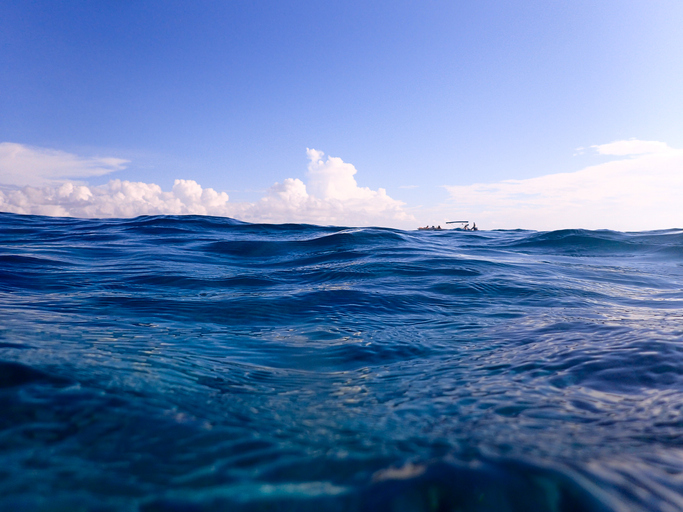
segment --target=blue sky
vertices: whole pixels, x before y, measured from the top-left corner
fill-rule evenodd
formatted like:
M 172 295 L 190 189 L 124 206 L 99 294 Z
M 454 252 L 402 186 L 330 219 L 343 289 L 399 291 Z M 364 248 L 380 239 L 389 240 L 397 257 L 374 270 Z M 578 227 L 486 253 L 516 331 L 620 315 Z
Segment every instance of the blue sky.
M 0 5 L 0 141 L 40 151 L 59 151 L 82 158 L 115 158 L 127 162 L 78 182 L 101 187 L 112 179 L 156 184 L 169 191 L 177 178 L 228 193 L 231 203 L 258 202 L 274 183 L 311 176 L 307 147 L 354 164 L 358 188 L 382 189 L 415 219 L 403 222 L 442 222 L 444 218 L 470 214 L 454 202 L 448 188 L 574 172 L 614 160 L 615 155 L 589 148 L 631 138 L 683 148 L 683 3 L 678 0 L 526 1 L 473 0 L 469 1 L 316 2 L 302 1 L 4 2 Z

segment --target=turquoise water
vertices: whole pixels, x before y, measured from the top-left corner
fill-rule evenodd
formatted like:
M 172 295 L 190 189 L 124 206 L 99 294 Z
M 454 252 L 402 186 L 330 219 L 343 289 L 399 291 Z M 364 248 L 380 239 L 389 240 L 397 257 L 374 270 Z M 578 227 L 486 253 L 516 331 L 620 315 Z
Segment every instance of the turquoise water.
M 683 510 L 683 232 L 533 231 L 426 232 L 302 225 L 256 225 L 210 217 L 143 217 L 125 220 L 79 220 L 0 214 L 0 510 L 93 511 L 537 511 Z

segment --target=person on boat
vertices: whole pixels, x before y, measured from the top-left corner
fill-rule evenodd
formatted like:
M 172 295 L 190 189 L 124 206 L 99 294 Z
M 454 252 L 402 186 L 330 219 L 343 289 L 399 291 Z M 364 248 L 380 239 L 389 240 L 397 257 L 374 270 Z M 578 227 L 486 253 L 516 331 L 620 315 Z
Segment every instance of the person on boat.
M 463 228 L 465 231 L 469 230 L 469 223 L 466 223 Z
M 440 230 L 442 229 L 440 225 L 438 226 L 437 227 L 437 228 L 435 229 Z
M 476 222 L 473 222 L 472 231 L 477 231 L 478 229 L 476 225 Z

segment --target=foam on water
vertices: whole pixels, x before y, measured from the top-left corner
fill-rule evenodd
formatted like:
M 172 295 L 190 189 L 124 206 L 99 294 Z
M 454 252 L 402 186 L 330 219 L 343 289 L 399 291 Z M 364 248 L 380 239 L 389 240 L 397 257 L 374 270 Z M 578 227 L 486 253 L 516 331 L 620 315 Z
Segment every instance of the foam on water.
M 638 233 L 574 230 L 554 231 L 407 232 L 389 229 L 247 224 L 229 219 L 202 217 L 145 217 L 123 220 L 79 220 L 0 214 L 0 510 L 193 510 L 476 511 L 683 510 L 683 231 L 677 230 Z

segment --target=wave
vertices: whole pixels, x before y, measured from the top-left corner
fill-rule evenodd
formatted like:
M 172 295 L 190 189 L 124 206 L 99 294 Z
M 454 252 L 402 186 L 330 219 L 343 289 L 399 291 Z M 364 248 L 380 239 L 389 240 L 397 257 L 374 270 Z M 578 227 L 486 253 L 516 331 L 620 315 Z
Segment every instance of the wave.
M 249 224 L 230 219 L 193 216 L 87 220 L 0 214 L 0 484 L 0 510 L 99 509 L 105 504 L 113 510 L 397 510 L 668 510 L 682 508 L 679 480 L 683 470 L 680 429 L 683 323 L 683 232 L 676 230 L 630 233 L 607 231 L 404 231 L 385 228 Z

